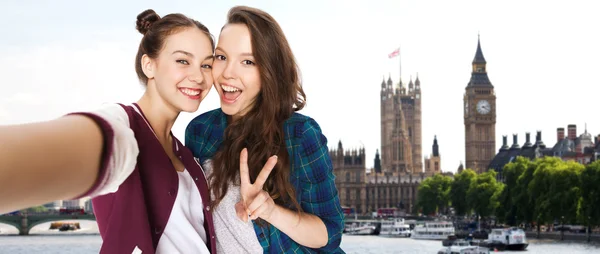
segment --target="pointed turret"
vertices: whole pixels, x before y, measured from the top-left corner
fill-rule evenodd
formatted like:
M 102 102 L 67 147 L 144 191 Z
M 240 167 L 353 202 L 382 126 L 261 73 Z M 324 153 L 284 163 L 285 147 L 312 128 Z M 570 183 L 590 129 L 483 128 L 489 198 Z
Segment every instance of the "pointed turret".
M 374 161 L 374 165 L 375 171 L 377 173 L 381 173 L 381 162 L 379 152 L 377 148 L 375 157 Z
M 486 64 L 486 61 L 483 55 L 480 42 L 480 38 L 478 34 L 478 41 L 477 48 L 475 56 L 473 60 L 473 64 Z
M 437 139 L 437 135 L 434 135 L 434 142 L 432 148 L 433 152 L 432 156 L 435 157 L 439 157 L 439 148 Z
M 420 90 L 420 82 L 419 77 L 417 72 L 415 83 L 415 88 L 417 91 Z
M 478 34 L 478 40 L 476 53 L 472 63 L 472 74 L 471 79 L 468 84 L 468 86 L 493 87 L 488 77 L 486 67 L 486 61 L 483 55 L 481 47 L 480 39 Z

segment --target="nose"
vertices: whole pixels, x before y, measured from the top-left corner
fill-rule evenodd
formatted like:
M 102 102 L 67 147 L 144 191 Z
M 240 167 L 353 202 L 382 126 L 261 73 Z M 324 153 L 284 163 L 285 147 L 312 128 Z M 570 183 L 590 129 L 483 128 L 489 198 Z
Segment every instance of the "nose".
M 225 64 L 225 68 L 222 73 L 223 78 L 228 79 L 234 79 L 235 77 L 235 72 L 234 67 L 232 61 L 228 61 L 226 65 Z
M 196 72 L 195 72 L 189 75 L 188 78 L 191 81 L 200 84 L 204 81 L 204 77 L 200 71 Z

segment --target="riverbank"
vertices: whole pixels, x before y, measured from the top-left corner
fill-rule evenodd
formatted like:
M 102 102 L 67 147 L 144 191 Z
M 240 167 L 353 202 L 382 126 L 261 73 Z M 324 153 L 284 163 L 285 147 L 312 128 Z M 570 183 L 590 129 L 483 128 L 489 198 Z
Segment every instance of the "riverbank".
M 561 232 L 540 232 L 539 238 L 536 231 L 526 231 L 526 235 L 528 239 L 535 239 L 546 240 L 561 241 L 584 242 L 588 242 L 588 235 L 584 233 L 573 233 L 565 232 L 563 236 L 561 236 Z M 600 234 L 592 234 L 589 238 L 590 242 L 600 243 Z

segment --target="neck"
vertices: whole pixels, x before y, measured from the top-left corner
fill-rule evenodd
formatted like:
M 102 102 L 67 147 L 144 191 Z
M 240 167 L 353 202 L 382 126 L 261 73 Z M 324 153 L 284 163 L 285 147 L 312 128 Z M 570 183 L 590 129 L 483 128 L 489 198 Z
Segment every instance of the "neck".
M 152 96 L 153 92 L 149 85 L 148 88 L 144 94 L 137 103 L 140 107 L 149 123 L 160 141 L 171 141 L 171 129 L 180 112 L 166 102 L 158 96 Z

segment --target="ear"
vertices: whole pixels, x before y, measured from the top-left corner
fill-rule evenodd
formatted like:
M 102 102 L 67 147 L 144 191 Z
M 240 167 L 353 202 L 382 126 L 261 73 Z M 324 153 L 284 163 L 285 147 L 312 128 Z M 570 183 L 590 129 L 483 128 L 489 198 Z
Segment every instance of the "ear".
M 155 74 L 154 72 L 156 68 L 154 62 L 155 61 L 146 54 L 144 54 L 141 59 L 141 63 L 142 69 L 145 75 L 148 79 L 153 79 Z

